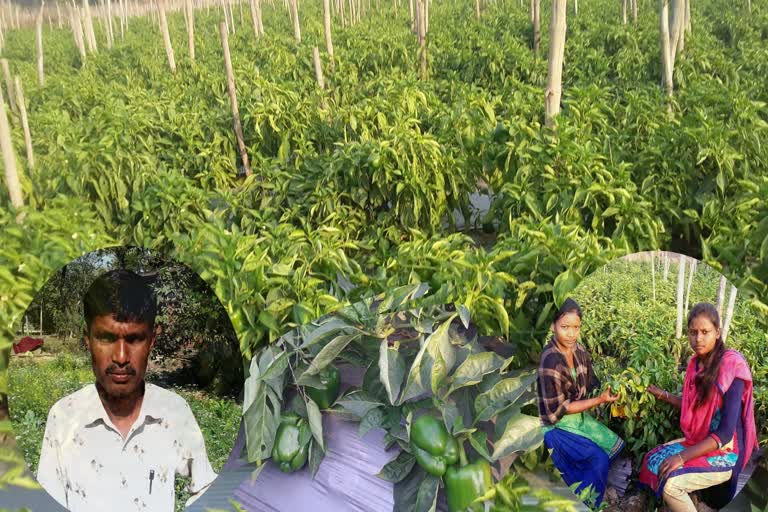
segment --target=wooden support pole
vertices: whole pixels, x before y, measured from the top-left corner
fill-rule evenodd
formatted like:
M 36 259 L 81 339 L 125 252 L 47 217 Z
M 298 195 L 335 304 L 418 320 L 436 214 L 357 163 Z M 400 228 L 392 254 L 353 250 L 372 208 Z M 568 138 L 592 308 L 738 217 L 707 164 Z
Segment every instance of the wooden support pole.
M 5 82 L 9 105 L 14 112 L 17 112 L 16 102 L 15 98 L 13 81 L 9 66 L 9 61 L 5 58 L 0 59 L 0 66 L 2 66 L 2 70 Z
M 725 314 L 724 320 L 721 320 L 722 324 L 722 328 L 721 335 L 724 342 L 726 341 L 730 330 L 731 322 L 733 316 L 735 304 L 737 296 L 737 289 L 733 284 L 731 287 L 728 304 Z
M 31 136 L 23 91 L 20 76 L 15 76 L 15 85 L 16 97 L 20 114 L 25 143 L 28 165 L 29 169 L 33 169 L 35 164 Z
M 540 10 L 540 4 L 541 0 L 533 0 L 533 50 L 536 57 L 538 57 L 539 53 L 541 37 Z
M 323 0 L 324 30 L 325 40 L 326 46 L 326 50 L 329 56 L 332 69 L 334 64 L 334 52 L 332 40 L 331 25 L 331 11 L 330 0 Z
M 86 50 L 82 25 L 79 12 L 76 7 L 69 6 L 70 24 L 72 29 L 76 47 L 77 47 L 82 61 L 84 62 L 86 58 Z
M 83 17 L 85 24 L 86 39 L 87 39 L 89 50 L 92 53 L 96 53 L 98 49 L 91 13 L 88 0 L 83 0 Z
M 11 201 L 12 206 L 17 209 L 23 207 L 24 205 L 16 160 L 11 139 L 11 133 L 4 101 L 0 91 L 0 150 L 2 154 L 4 164 L 6 185 Z
M 228 34 L 225 23 L 220 23 L 220 32 L 224 56 L 227 83 L 233 119 L 234 130 L 236 137 L 238 147 L 246 176 L 251 176 L 252 172 L 250 167 L 242 129 L 237 101 L 235 82 L 228 41 Z
M 114 32 L 112 12 L 112 0 L 106 0 L 107 19 L 107 23 L 108 43 L 110 49 L 114 44 Z
M 555 119 L 560 111 L 560 104 L 562 92 L 562 77 L 566 28 L 566 0 L 552 0 L 552 12 L 550 24 L 550 38 L 548 60 L 548 80 L 545 92 L 545 124 L 550 128 L 554 127 Z
M 192 62 L 196 61 L 195 60 L 195 35 L 194 37 L 195 28 L 194 7 L 192 4 L 192 0 L 185 0 L 186 12 L 186 17 L 188 40 L 188 47 L 189 57 Z
M 419 13 L 418 21 L 419 27 L 420 61 L 420 76 L 421 80 L 428 80 L 427 53 L 426 26 L 425 4 L 427 0 L 416 0 L 416 6 Z
M 325 85 L 320 57 L 319 49 L 315 46 L 313 49 L 313 58 L 315 74 L 318 85 L 321 90 L 325 89 Z
M 662 83 L 666 90 L 667 95 L 670 99 L 673 94 L 673 72 L 671 56 L 668 15 L 669 17 L 669 0 L 659 0 L 660 16 L 660 49 L 661 57 Z M 665 281 L 667 270 L 665 267 Z
M 627 24 L 628 16 L 627 18 L 628 12 L 628 0 L 622 0 L 621 6 L 622 24 L 625 25 Z
M 262 34 L 263 26 L 261 25 L 260 14 L 260 9 L 259 0 L 249 0 L 249 3 L 251 15 L 251 19 L 253 27 L 254 37 L 258 39 Z
M 294 37 L 297 43 L 301 43 L 301 36 L 300 25 L 297 0 L 290 0 L 289 4 L 293 21 Z
M 172 47 L 169 31 L 164 7 L 161 2 L 158 2 L 157 6 L 165 49 L 169 66 L 172 73 L 176 74 L 176 66 L 173 48 Z
M 42 2 L 36 20 L 36 37 L 37 59 L 37 69 L 39 85 L 42 87 L 45 83 L 44 70 L 44 65 L 43 42 L 42 36 L 43 12 L 44 2 Z

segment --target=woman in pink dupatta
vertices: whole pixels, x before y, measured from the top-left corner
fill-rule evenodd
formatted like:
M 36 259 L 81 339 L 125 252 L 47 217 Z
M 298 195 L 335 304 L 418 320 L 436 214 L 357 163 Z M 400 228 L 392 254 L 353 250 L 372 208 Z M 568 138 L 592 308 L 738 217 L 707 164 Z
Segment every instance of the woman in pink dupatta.
M 665 502 L 672 512 L 696 512 L 695 507 L 688 493 L 701 489 L 706 502 L 719 508 L 724 507 L 735 495 L 738 475 L 749 461 L 757 442 L 754 414 L 751 372 L 743 355 L 735 350 L 726 348 L 721 336 L 719 316 L 715 307 L 708 303 L 699 303 L 693 307 L 688 317 L 688 338 L 694 353 L 686 370 L 682 398 L 653 386 L 647 389 L 657 397 L 681 409 L 680 427 L 685 437 L 656 447 L 644 456 L 639 481 L 655 491 L 657 498 L 663 496 Z

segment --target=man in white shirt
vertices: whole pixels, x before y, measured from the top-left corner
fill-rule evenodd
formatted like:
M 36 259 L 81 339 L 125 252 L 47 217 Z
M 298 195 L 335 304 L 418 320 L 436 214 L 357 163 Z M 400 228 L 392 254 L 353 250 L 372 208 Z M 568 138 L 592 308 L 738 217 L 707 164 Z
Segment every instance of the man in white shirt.
M 200 496 L 217 476 L 209 462 L 202 433 L 187 403 L 180 396 L 144 381 L 148 358 L 156 338 L 155 320 L 156 310 L 154 295 L 142 277 L 128 271 L 116 270 L 97 278 L 83 297 L 86 325 L 86 343 L 91 356 L 96 382 L 58 401 L 49 412 L 36 478 L 49 494 L 72 512 L 138 512 L 173 512 L 175 505 L 174 475 L 191 477 L 189 504 Z

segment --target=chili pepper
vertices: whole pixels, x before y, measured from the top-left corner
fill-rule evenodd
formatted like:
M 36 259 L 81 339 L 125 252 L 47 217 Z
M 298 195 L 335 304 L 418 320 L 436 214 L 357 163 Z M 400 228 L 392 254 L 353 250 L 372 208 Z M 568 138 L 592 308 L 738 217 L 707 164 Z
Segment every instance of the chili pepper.
M 328 366 L 319 372 L 320 385 L 315 387 L 306 385 L 305 389 L 308 396 L 317 404 L 320 409 L 327 409 L 333 404 L 338 396 L 340 387 L 340 373 L 338 369 L 332 366 Z
M 420 466 L 433 476 L 442 476 L 449 465 L 454 464 L 458 461 L 458 445 L 455 439 L 449 434 L 442 421 L 430 415 L 422 415 L 413 422 L 410 431 L 410 441 L 412 452 Z
M 288 473 L 296 471 L 302 468 L 307 461 L 311 436 L 311 432 L 306 424 L 305 420 L 294 413 L 286 413 L 281 418 L 280 424 L 277 430 L 272 454 L 272 458 L 282 471 Z

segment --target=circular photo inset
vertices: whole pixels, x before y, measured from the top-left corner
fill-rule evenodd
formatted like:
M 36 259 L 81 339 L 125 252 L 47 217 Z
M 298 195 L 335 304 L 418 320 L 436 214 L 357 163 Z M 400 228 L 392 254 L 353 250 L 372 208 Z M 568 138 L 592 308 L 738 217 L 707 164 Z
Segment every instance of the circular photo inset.
M 539 372 L 539 408 L 545 432 L 544 441 L 561 476 L 590 506 L 605 503 L 610 510 L 650 510 L 664 505 L 672 510 L 700 510 L 705 506 L 724 510 L 760 464 L 759 439 L 767 439 L 766 416 L 765 334 L 758 329 L 757 314 L 746 297 L 714 269 L 682 254 L 645 251 L 611 262 L 584 279 L 560 308 L 553 323 L 553 334 L 542 354 Z
M 207 284 L 188 267 L 142 248 L 114 247 L 86 254 L 57 271 L 34 298 L 17 329 L 7 375 L 9 387 L 8 409 L 19 449 L 44 491 L 26 493 L 23 504 L 51 511 L 56 504 L 73 511 L 105 510 L 105 503 L 113 510 L 177 511 L 195 502 L 206 492 L 228 460 L 240 423 L 244 366 L 236 335 L 225 310 Z

